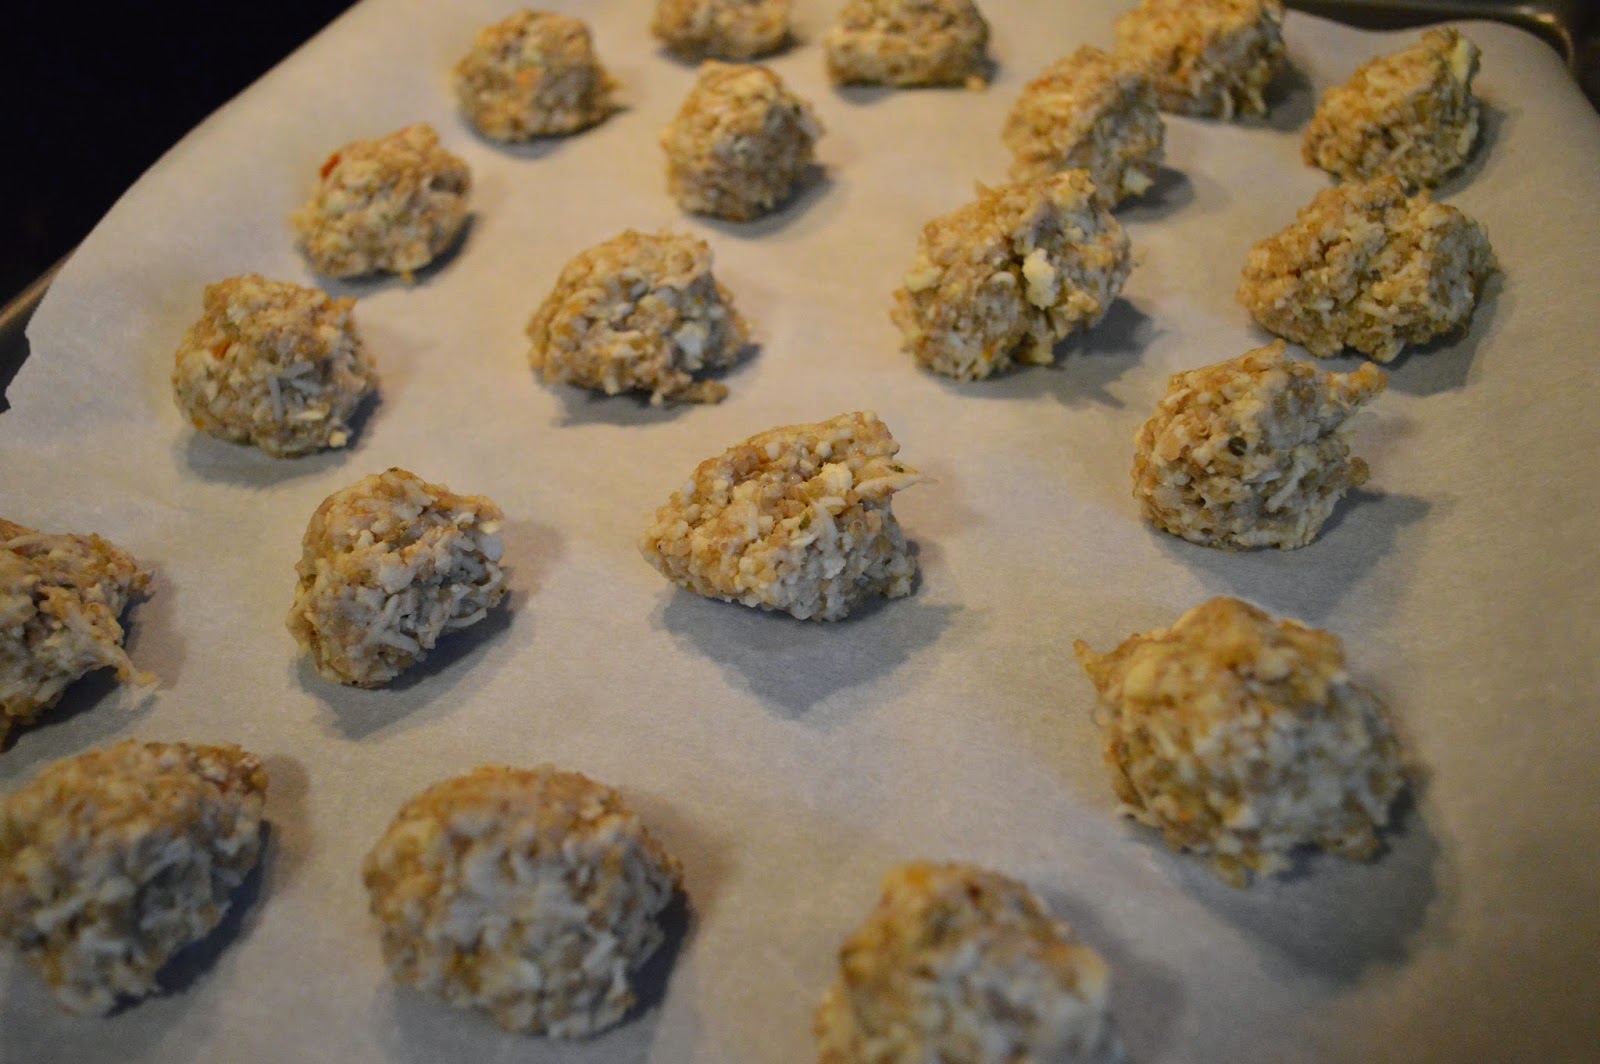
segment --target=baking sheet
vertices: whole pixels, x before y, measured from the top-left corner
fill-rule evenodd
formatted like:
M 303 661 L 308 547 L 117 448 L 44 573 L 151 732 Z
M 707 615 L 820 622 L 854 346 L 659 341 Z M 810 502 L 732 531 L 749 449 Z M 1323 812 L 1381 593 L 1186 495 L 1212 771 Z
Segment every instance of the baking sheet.
M 1600 280 L 1600 125 L 1547 47 L 1514 29 L 1470 24 L 1484 52 L 1485 143 L 1443 196 L 1486 223 L 1503 268 L 1462 339 L 1403 356 L 1356 437 L 1375 474 L 1310 548 L 1227 555 L 1144 528 L 1127 488 L 1132 436 L 1174 373 L 1265 342 L 1231 298 L 1245 252 L 1325 184 L 1298 161 L 1299 132 L 1321 90 L 1415 34 L 1380 36 L 1291 13 L 1285 27 L 1295 68 L 1267 123 L 1239 126 L 1169 117 L 1168 168 L 1152 201 L 1123 210 L 1141 261 L 1108 319 L 1049 368 L 964 386 L 921 372 L 901 353 L 885 310 L 924 221 L 969 199 L 974 180 L 1004 178 L 999 122 L 1026 78 L 1083 41 L 1108 44 L 1117 3 L 988 2 L 999 74 L 989 92 L 831 90 L 817 43 L 833 4 L 798 3 L 799 45 L 770 64 L 821 112 L 826 178 L 778 216 L 746 227 L 681 217 L 664 191 L 657 138 L 694 76 L 648 39 L 646 4 L 576 3 L 624 90 L 626 110 L 584 135 L 510 151 L 477 140 L 452 113 L 447 69 L 504 3 L 367 0 L 183 141 L 127 194 L 64 269 L 29 330 L 32 351 L 0 420 L 0 513 L 38 528 L 100 531 L 156 569 L 155 593 L 131 615 L 131 656 L 162 681 L 149 697 L 90 680 L 0 757 L 0 787 L 9 791 L 49 761 L 124 737 L 238 742 L 266 757 L 272 777 L 268 855 L 221 932 L 180 964 L 173 992 L 101 1021 L 66 1017 L 15 960 L 0 960 L 0 1061 L 794 1061 L 814 1056 L 808 1025 L 841 939 L 861 920 L 890 864 L 918 857 L 980 861 L 1036 886 L 1112 964 L 1116 1020 L 1135 1062 L 1590 1060 L 1600 1039 L 1600 752 L 1594 456 L 1600 449 L 1592 334 Z M 1102 649 L 1225 592 L 1342 634 L 1356 674 L 1388 702 L 1426 778 L 1377 862 L 1308 859 L 1295 875 L 1236 892 L 1117 816 L 1089 717 L 1093 693 L 1069 651 L 1075 637 Z M 549 761 L 620 786 L 684 863 L 691 912 L 630 1023 L 575 1046 L 516 1036 L 388 981 L 359 881 L 358 861 L 406 796 L 480 763 Z M 284 221 L 333 147 L 427 119 L 474 169 L 474 222 L 460 251 L 418 279 L 329 285 L 360 300 L 357 317 L 382 373 L 382 398 L 349 451 L 285 462 L 193 434 L 170 401 L 170 360 L 208 282 L 245 271 L 313 283 Z M 767 426 L 875 408 L 932 481 L 896 498 L 924 571 L 917 593 L 834 627 L 807 624 L 677 592 L 636 555 L 645 518 L 700 460 Z M 393 464 L 503 505 L 515 589 L 506 608 L 387 691 L 350 691 L 316 678 L 283 628 L 304 521 L 329 492 Z M 522 326 L 570 255 L 629 226 L 701 233 L 762 345 L 719 406 L 665 409 L 540 385 L 526 365 Z

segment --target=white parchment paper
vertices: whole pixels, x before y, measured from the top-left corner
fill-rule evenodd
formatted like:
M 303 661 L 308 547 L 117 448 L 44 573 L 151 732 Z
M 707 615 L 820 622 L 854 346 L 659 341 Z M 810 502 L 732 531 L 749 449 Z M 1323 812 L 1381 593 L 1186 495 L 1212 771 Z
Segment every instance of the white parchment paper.
M 817 43 L 834 5 L 798 4 L 799 45 L 770 64 L 821 112 L 827 177 L 777 217 L 743 227 L 682 217 L 666 194 L 657 139 L 693 74 L 655 49 L 644 3 L 561 4 L 592 21 L 601 55 L 625 86 L 626 110 L 584 135 L 509 151 L 477 140 L 453 113 L 447 72 L 478 26 L 508 13 L 505 3 L 367 0 L 183 141 L 126 195 L 66 267 L 32 324 L 32 351 L 0 420 L 0 514 L 38 528 L 101 532 L 155 568 L 154 594 L 131 614 L 131 654 L 162 681 L 150 698 L 90 680 L 0 757 L 0 788 L 11 790 L 49 761 L 124 737 L 238 742 L 264 755 L 272 775 L 268 855 L 222 930 L 178 967 L 172 992 L 101 1021 L 66 1017 L 15 960 L 0 961 L 0 1061 L 52 1061 L 689 1061 L 759 1064 L 812 1058 L 809 1022 L 842 938 L 864 916 L 890 864 L 917 857 L 972 859 L 1029 881 L 1111 962 L 1118 1023 L 1135 1062 L 1582 1061 L 1600 1047 L 1600 672 L 1595 311 L 1600 295 L 1600 125 L 1547 47 L 1512 29 L 1477 23 L 1487 121 L 1477 158 L 1441 195 L 1486 223 L 1503 267 L 1463 338 L 1403 356 L 1356 437 L 1375 474 L 1310 548 L 1234 555 L 1185 544 L 1142 525 L 1128 490 L 1132 437 L 1175 371 L 1228 358 L 1265 341 L 1231 298 L 1247 247 L 1286 224 L 1326 179 L 1299 162 L 1299 132 L 1319 92 L 1403 41 L 1290 14 L 1286 30 L 1297 72 L 1262 125 L 1169 119 L 1168 172 L 1151 201 L 1122 211 L 1142 258 L 1119 304 L 1054 367 L 963 386 L 921 372 L 901 353 L 886 308 L 923 223 L 1005 174 L 999 124 L 1026 79 L 1082 42 L 1109 44 L 1116 3 L 987 0 L 999 73 L 989 92 L 831 90 Z M 1316 857 L 1293 876 L 1236 892 L 1117 816 L 1089 716 L 1093 693 L 1069 651 L 1075 637 L 1102 649 L 1226 592 L 1343 635 L 1355 673 L 1388 702 L 1426 776 L 1382 857 L 1367 866 Z M 692 912 L 629 1024 L 576 1046 L 519 1037 L 389 982 L 366 911 L 358 861 L 402 801 L 427 784 L 485 762 L 551 761 L 620 786 L 685 863 Z M 410 286 L 391 280 L 345 285 L 382 375 L 382 398 L 349 451 L 285 462 L 194 434 L 170 400 L 170 360 L 208 282 L 245 271 L 313 283 L 284 222 L 331 149 L 423 119 L 473 166 L 475 219 L 460 251 Z M 698 462 L 759 429 L 875 408 L 932 481 L 896 499 L 924 569 L 918 593 L 833 627 L 753 612 L 673 590 L 636 554 L 644 519 Z M 351 691 L 316 678 L 284 629 L 301 531 L 319 500 L 361 476 L 397 464 L 504 506 L 515 589 L 507 608 L 388 691 Z M 629 226 L 701 233 L 763 345 L 719 407 L 664 409 L 540 385 L 526 365 L 523 325 L 570 255 Z

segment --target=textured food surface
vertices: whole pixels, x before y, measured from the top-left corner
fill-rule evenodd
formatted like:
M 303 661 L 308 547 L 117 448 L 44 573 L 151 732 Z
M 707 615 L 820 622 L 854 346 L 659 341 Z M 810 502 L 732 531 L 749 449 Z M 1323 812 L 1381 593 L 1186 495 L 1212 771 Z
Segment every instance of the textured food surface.
M 1116 53 L 1121 60 L 1151 77 L 1162 109 L 1173 113 L 1226 119 L 1267 114 L 1266 91 L 1286 61 L 1282 28 L 1284 7 L 1280 0 L 1141 0 L 1138 7 L 1116 19 Z
M 1600 749 L 1590 693 L 1600 688 L 1600 577 L 1590 567 L 1600 486 L 1582 456 L 1600 452 L 1600 378 L 1590 366 L 1600 268 L 1600 121 L 1548 44 L 1509 25 L 1453 23 L 1481 45 L 1485 140 L 1444 200 L 1486 224 L 1501 265 L 1463 334 L 1384 366 L 1391 383 L 1358 417 L 1350 448 L 1372 468 L 1306 549 L 1230 552 L 1186 542 L 1145 523 L 1130 489 L 1133 439 L 1173 376 L 1271 342 L 1233 298 L 1246 253 L 1333 181 L 1299 159 L 1300 135 L 1320 92 L 1421 33 L 1377 34 L 1289 10 L 1283 29 L 1297 70 L 1265 125 L 1171 117 L 1158 188 L 1118 208 L 1138 261 L 1101 324 L 1058 345 L 1058 364 L 965 383 L 917 367 L 887 312 L 925 224 L 974 198 L 973 182 L 1003 183 L 1012 158 L 998 135 L 1025 82 L 1086 41 L 1110 51 L 1112 20 L 1135 0 L 981 0 L 998 66 L 989 91 L 831 89 L 819 44 L 842 0 L 795 3 L 795 46 L 766 61 L 823 119 L 825 183 L 752 225 L 684 216 L 667 193 L 657 143 L 696 76 L 651 37 L 652 1 L 567 0 L 542 6 L 587 20 L 625 107 L 583 134 L 508 148 L 471 133 L 449 89 L 450 70 L 479 28 L 523 5 L 499 0 L 364 0 L 209 121 L 126 195 L 60 272 L 29 328 L 31 350 L 0 411 L 0 515 L 48 532 L 99 532 L 154 571 L 153 593 L 124 620 L 133 663 L 161 678 L 153 699 L 111 689 L 111 669 L 90 675 L 0 756 L 0 796 L 53 760 L 128 738 L 238 743 L 265 758 L 273 783 L 261 887 L 185 991 L 92 1023 L 63 1014 L 21 960 L 0 954 L 0 1055 L 27 1064 L 452 1064 L 791 1064 L 817 1059 L 811 1017 L 890 866 L 916 859 L 972 862 L 1028 883 L 1112 968 L 1110 1007 L 1132 1064 L 1314 1064 L 1588 1060 L 1600 1039 L 1590 882 L 1600 882 Z M 1224 593 L 1341 636 L 1355 677 L 1387 706 L 1422 779 L 1369 863 L 1312 855 L 1304 870 L 1238 892 L 1117 810 L 1073 639 L 1106 651 Z M 395 983 L 385 967 L 358 866 L 403 803 L 426 786 L 486 762 L 574 769 L 616 787 L 683 865 L 691 921 L 643 969 L 634 1017 L 585 1042 L 506 1035 L 488 1015 Z M 171 360 L 209 282 L 247 272 L 318 285 L 283 224 L 330 148 L 426 120 L 474 172 L 471 232 L 442 269 L 324 286 L 359 301 L 354 316 L 382 376 L 380 401 L 347 448 L 288 462 L 194 433 L 171 400 Z M 763 430 L 874 409 L 926 481 L 892 499 L 919 571 L 915 593 L 818 625 L 682 591 L 639 556 L 640 533 L 700 462 Z M 327 495 L 394 464 L 503 508 L 507 599 L 383 689 L 325 682 L 283 627 L 308 518 Z M 541 383 L 522 330 L 568 259 L 627 228 L 700 237 L 760 344 L 717 405 L 665 404 Z M 1365 359 L 1318 362 L 1291 343 L 1290 356 L 1341 373 Z
M 274 456 L 291 457 L 348 444 L 352 430 L 350 420 L 364 397 L 377 387 L 377 374 L 353 321 L 354 299 L 332 299 L 317 289 L 246 274 L 206 286 L 203 315 L 188 331 L 176 353 L 172 381 L 176 403 L 196 429 L 222 439 L 251 444 Z
M 138 672 L 123 649 L 125 633 L 119 618 L 132 599 L 145 590 L 151 577 L 134 558 L 98 535 L 44 534 L 0 518 L 0 751 L 13 727 L 30 723 L 58 702 L 68 685 L 95 669 L 113 668 L 121 681 L 152 682 L 153 678 Z
M 1076 331 L 1093 327 L 1105 316 L 1132 268 L 1131 239 L 1099 198 L 1086 170 L 1072 170 L 1036 180 L 980 190 L 975 201 L 924 226 L 913 263 L 895 294 L 892 315 L 901 332 L 903 348 L 928 369 L 963 380 L 982 379 L 1021 362 L 1047 365 L 1054 361 L 1054 344 Z
M 564 267 L 553 289 L 526 328 L 533 345 L 530 360 L 546 381 L 572 384 L 614 395 L 624 391 L 648 392 L 652 403 L 673 400 L 716 403 L 726 396 L 728 387 L 716 381 L 698 379 L 695 374 L 730 367 L 747 347 L 750 329 L 733 306 L 731 293 L 714 278 L 712 253 L 705 241 L 677 233 L 643 234 L 630 230 L 580 253 Z
M 779 207 L 809 176 L 815 162 L 815 143 L 824 130 L 809 104 L 789 91 L 779 76 L 766 67 L 749 64 L 728 64 L 712 60 L 702 64 L 696 82 L 660 141 L 666 154 L 669 192 L 686 211 L 737 221 L 750 221 Z
M 982 88 L 987 79 L 987 47 L 990 35 L 989 25 L 973 0 L 845 0 L 823 41 L 829 78 L 839 84 L 874 84 L 903 87 L 953 85 Z
M 1298 212 L 1294 223 L 1250 248 L 1237 293 L 1238 300 L 1267 330 L 1306 347 L 1315 356 L 1333 356 L 1347 346 L 1380 362 L 1392 361 L 1407 345 L 1423 344 L 1461 329 L 1470 318 L 1484 284 L 1497 265 L 1484 226 L 1455 207 L 1434 202 L 1426 192 L 1408 197 L 1399 179 L 1386 177 L 1369 182 L 1348 182 L 1321 192 Z
M 710 58 L 728 60 L 747 60 L 778 51 L 788 42 L 792 0 L 657 0 L 651 31 L 668 49 L 685 58 Z
M 820 1064 L 922 1064 L 929 1061 L 960 1061 L 966 1064 L 1107 1064 L 1124 1059 L 1108 1015 L 1108 969 L 1101 957 L 1073 934 L 1024 883 L 972 865 L 919 863 L 897 867 L 884 878 L 880 902 L 839 950 L 839 975 L 827 992 L 814 1020 Z
M 435 128 L 425 123 L 409 126 L 381 139 L 354 141 L 334 153 L 323 163 L 313 195 L 290 219 L 303 251 L 318 272 L 333 278 L 353 277 L 381 271 L 409 276 L 431 263 L 454 244 L 467 219 L 471 176 L 465 161 L 441 148 Z
M 620 1021 L 636 1000 L 632 977 L 665 941 L 659 917 L 680 887 L 681 870 L 615 791 L 580 774 L 543 767 L 532 771 L 492 765 L 430 787 L 405 804 L 361 865 L 373 915 L 380 925 L 384 956 L 396 979 L 441 997 L 455 1006 L 484 1009 L 506 1030 L 572 1039 L 592 1034 Z
M 1091 45 L 1084 45 L 1071 55 L 1056 61 L 1026 85 L 1007 118 L 1001 137 L 1013 154 L 1012 180 L 1034 180 L 1063 170 L 1086 169 L 1101 199 L 1112 205 L 1147 191 L 1154 184 L 1164 153 L 1165 131 L 1150 78 Z
M 316 509 L 304 533 L 294 604 L 288 616 L 287 627 L 325 679 L 363 687 L 382 686 L 427 655 L 445 633 L 478 624 L 505 596 L 507 575 L 500 563 L 503 550 L 500 533 L 505 514 L 493 502 L 480 496 L 459 495 L 396 467 L 332 494 Z
M 160 971 L 180 949 L 210 933 L 229 908 L 232 894 L 258 861 L 267 776 L 259 758 L 236 747 L 129 741 L 57 762 L 0 803 L 0 940 L 8 940 L 43 979 L 59 1003 L 74 1013 L 103 1016 L 121 1001 L 156 993 Z
M 1452 28 L 1427 31 L 1417 43 L 1397 53 L 1379 57 L 1362 65 L 1347 83 L 1326 91 L 1304 134 L 1302 154 L 1305 161 L 1343 179 L 1369 180 L 1382 176 L 1396 177 L 1409 189 L 1434 186 L 1466 161 L 1478 139 L 1480 106 L 1471 86 L 1479 65 L 1480 51 L 1474 43 Z
M 1369 363 L 1348 374 L 1328 373 L 1289 357 L 1281 340 L 1231 360 L 1174 375 L 1154 415 L 1136 433 L 1133 471 L 1134 491 L 1146 519 L 1163 530 L 1201 544 L 1232 549 L 1302 547 L 1315 539 L 1343 495 L 1368 481 L 1368 464 L 1349 453 L 1350 419 L 1357 409 L 1386 388 L 1386 373 Z
M 1128 815 L 1161 831 L 1169 847 L 1199 853 L 1218 876 L 1234 886 L 1246 886 L 1251 875 L 1287 872 L 1296 850 L 1311 846 L 1362 861 L 1373 856 L 1405 778 L 1400 748 L 1380 702 L 1349 677 L 1339 637 L 1289 620 L 1280 621 L 1238 599 L 1221 596 L 1187 612 L 1170 627 L 1132 636 L 1103 656 L 1079 640 L 1076 653 L 1101 696 L 1097 719 L 1112 783 Z
M 613 94 L 617 84 L 598 61 L 588 26 L 579 19 L 555 13 L 524 9 L 479 31 L 470 50 L 454 69 L 454 89 L 462 112 L 483 135 L 499 141 L 522 141 L 538 136 L 566 134 L 585 129 L 607 118 L 614 110 Z
M 761 433 L 701 464 L 690 478 L 655 515 L 639 544 L 646 559 L 671 580 L 698 594 L 789 613 L 800 619 L 840 620 L 872 597 L 898 598 L 911 592 L 918 568 L 891 508 L 891 495 L 919 481 L 918 473 L 893 459 L 900 448 L 885 424 L 872 413 L 850 413 L 820 423 L 777 428 Z

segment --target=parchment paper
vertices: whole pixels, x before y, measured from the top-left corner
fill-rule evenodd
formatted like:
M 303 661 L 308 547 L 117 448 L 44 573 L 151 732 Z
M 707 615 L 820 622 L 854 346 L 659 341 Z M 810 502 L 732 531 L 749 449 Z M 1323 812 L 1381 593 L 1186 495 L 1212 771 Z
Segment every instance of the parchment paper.
M 1600 125 L 1545 45 L 1504 26 L 1467 26 L 1484 51 L 1485 135 L 1473 164 L 1441 194 L 1486 224 L 1503 267 L 1463 337 L 1403 356 L 1356 437 L 1375 474 L 1311 547 L 1288 553 L 1222 554 L 1144 527 L 1129 493 L 1130 440 L 1174 373 L 1266 342 L 1231 298 L 1247 247 L 1285 225 L 1326 179 L 1298 161 L 1299 132 L 1321 90 L 1406 40 L 1288 16 L 1294 67 L 1268 122 L 1241 126 L 1169 117 L 1168 168 L 1150 202 L 1123 210 L 1141 258 L 1121 300 L 1094 334 L 1065 346 L 1060 366 L 962 386 L 920 371 L 900 352 L 886 309 L 924 221 L 969 199 L 974 181 L 1004 179 L 1000 122 L 1025 80 L 1084 41 L 1109 44 L 1116 3 L 987 2 L 1000 70 L 990 91 L 836 92 L 825 84 L 819 40 L 834 5 L 798 4 L 799 45 L 770 64 L 821 112 L 827 177 L 776 218 L 743 227 L 682 217 L 666 194 L 657 139 L 693 78 L 647 37 L 648 4 L 559 4 L 588 18 L 629 107 L 593 132 L 510 151 L 477 140 L 454 114 L 446 77 L 476 28 L 508 12 L 505 3 L 367 0 L 179 144 L 120 201 L 62 273 L 29 330 L 32 351 L 0 420 L 0 513 L 38 528 L 101 532 L 155 568 L 154 594 L 131 615 L 130 653 L 162 682 L 149 698 L 92 680 L 0 757 L 0 787 L 9 791 L 50 761 L 125 737 L 240 742 L 269 761 L 271 846 L 222 930 L 178 965 L 173 992 L 101 1021 L 66 1017 L 15 960 L 0 961 L 0 1059 L 7 1061 L 633 1061 L 759 1063 L 812 1059 L 809 1022 L 842 938 L 864 917 L 890 864 L 918 857 L 978 861 L 1030 882 L 1111 962 L 1115 1016 L 1134 1062 L 1592 1061 L 1600 1043 L 1600 757 L 1594 312 L 1600 287 Z M 1288 878 L 1234 891 L 1116 815 L 1071 640 L 1108 647 L 1223 592 L 1340 633 L 1357 676 L 1387 700 L 1425 777 L 1383 856 L 1367 865 L 1314 857 Z M 620 786 L 685 864 L 691 911 L 630 1023 L 576 1046 L 517 1036 L 389 982 L 359 880 L 359 860 L 405 797 L 480 763 L 550 760 Z M 382 398 L 349 451 L 285 462 L 194 434 L 169 396 L 170 361 L 208 282 L 245 271 L 313 283 L 284 222 L 330 150 L 423 119 L 473 166 L 475 220 L 461 250 L 417 281 L 345 284 L 382 375 Z M 698 462 L 759 429 L 875 408 L 933 481 L 896 499 L 924 572 L 917 594 L 833 627 L 802 623 L 675 591 L 636 554 L 644 520 Z M 504 506 L 515 589 L 507 608 L 387 691 L 346 690 L 314 676 L 283 627 L 304 522 L 328 493 L 394 463 Z M 567 258 L 629 225 L 701 233 L 763 344 L 720 406 L 668 409 L 541 385 L 526 365 L 522 328 Z

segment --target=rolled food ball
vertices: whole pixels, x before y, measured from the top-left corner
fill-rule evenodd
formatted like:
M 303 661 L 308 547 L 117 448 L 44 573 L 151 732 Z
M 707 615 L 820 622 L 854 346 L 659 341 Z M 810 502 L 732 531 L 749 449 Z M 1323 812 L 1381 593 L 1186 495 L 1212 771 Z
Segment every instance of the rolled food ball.
M 1287 356 L 1282 340 L 1231 360 L 1173 375 L 1155 413 L 1136 433 L 1133 470 L 1134 492 L 1146 519 L 1162 530 L 1200 544 L 1234 550 L 1268 547 L 1295 549 L 1313 541 L 1346 492 L 1368 481 L 1368 464 L 1350 453 L 1351 416 L 1387 386 L 1387 374 L 1369 363 L 1347 374 L 1332 374 Z
M 354 277 L 377 272 L 397 273 L 407 280 L 452 247 L 466 222 L 471 178 L 466 162 L 441 148 L 434 128 L 425 123 L 409 126 L 381 139 L 355 141 L 332 154 L 322 165 L 312 198 L 291 216 L 291 223 L 310 262 L 319 273 L 332 278 Z
M 733 306 L 731 293 L 712 275 L 712 253 L 706 242 L 684 234 L 665 232 L 650 235 L 629 230 L 578 254 L 562 270 L 552 290 L 531 319 L 526 331 L 532 342 L 530 361 L 548 383 L 567 383 L 613 395 L 626 391 L 647 392 L 653 404 L 666 401 L 717 402 L 727 395 L 726 385 L 696 375 L 732 366 L 748 346 L 748 326 Z
M 1108 968 L 1098 954 L 1079 940 L 1024 883 L 971 865 L 917 862 L 895 868 L 884 878 L 879 904 L 839 950 L 839 973 L 813 1019 L 820 1064 L 1022 1064 L 1112 1064 L 1123 1059 L 1108 1013 Z
M 872 84 L 905 87 L 956 85 L 982 89 L 987 77 L 987 47 L 990 35 L 988 24 L 973 0 L 846 0 L 824 40 L 828 77 L 837 84 Z
M 1287 870 L 1296 849 L 1314 847 L 1358 860 L 1372 857 L 1406 778 L 1400 747 L 1380 702 L 1350 678 L 1339 637 L 1288 620 L 1280 621 L 1236 598 L 1216 598 L 1182 615 L 1172 627 L 1134 635 L 1108 654 L 1097 654 L 1081 640 L 1074 648 L 1100 695 L 1099 721 L 1105 761 L 1126 814 L 1161 831 L 1169 848 L 1197 853 L 1220 878 L 1235 886 L 1247 885 L 1251 873 L 1269 875 Z
M 403 469 L 392 468 L 330 495 L 315 511 L 304 534 L 295 600 L 287 620 L 288 628 L 324 678 L 361 687 L 382 686 L 427 655 L 445 633 L 478 624 L 501 601 L 507 590 L 500 533 L 505 514 L 486 497 L 456 494 Z
M 709 58 L 738 61 L 755 58 L 780 50 L 788 41 L 792 0 L 658 0 L 651 31 L 670 51 L 687 58 Z
M 1280 0 L 1141 0 L 1138 7 L 1119 17 L 1115 24 L 1117 58 L 1151 77 L 1162 111 L 1228 120 L 1243 116 L 1263 116 L 1268 112 L 1265 91 L 1286 62 L 1282 29 L 1284 6 Z
M 984 379 L 1018 363 L 1051 364 L 1056 343 L 1079 330 L 1091 328 L 1105 316 L 1132 268 L 1131 240 L 1112 215 L 1085 170 L 1072 170 L 1031 181 L 980 190 L 977 200 L 924 225 L 914 261 L 895 296 L 892 317 L 902 333 L 902 348 L 927 369 L 962 380 Z
M 1452 28 L 1429 30 L 1417 43 L 1395 54 L 1380 56 L 1362 65 L 1346 84 L 1327 90 L 1304 133 L 1302 152 L 1304 161 L 1342 179 L 1369 180 L 1384 176 L 1396 177 L 1408 189 L 1432 187 L 1465 163 L 1478 139 L 1480 104 L 1471 87 L 1479 65 L 1480 51 L 1473 42 Z
M 354 299 L 333 299 L 316 289 L 247 274 L 206 286 L 203 316 L 189 329 L 176 353 L 172 381 L 177 405 L 198 430 L 221 439 L 250 444 L 276 457 L 292 457 L 347 445 L 351 436 L 351 419 L 363 399 L 377 388 L 377 375 L 353 321 Z
M 589 26 L 579 19 L 561 14 L 524 9 L 479 31 L 469 52 L 454 68 L 454 88 L 461 111 L 483 135 L 497 141 L 525 141 L 535 137 L 574 133 L 599 123 L 617 109 L 613 99 L 616 83 L 596 58 Z
M 136 669 L 123 647 L 126 634 L 120 619 L 127 606 L 149 586 L 150 574 L 132 556 L 98 535 L 46 534 L 0 518 L 0 750 L 14 727 L 29 724 L 59 702 L 67 687 L 92 670 L 113 668 L 119 680 L 152 683 L 155 678 Z
M 899 598 L 911 593 L 918 566 L 891 507 L 893 494 L 924 479 L 914 470 L 893 459 L 900 448 L 885 424 L 871 412 L 846 413 L 820 423 L 779 427 L 758 434 L 704 462 L 655 514 L 639 543 L 644 559 L 676 584 L 704 596 L 821 621 L 841 620 L 873 597 Z
M 159 974 L 177 952 L 213 931 L 230 906 L 233 894 L 257 862 L 268 777 L 258 757 L 236 747 L 130 741 L 56 762 L 0 804 L 0 933 L 40 975 L 61 1005 L 76 1014 L 105 1015 L 121 1002 L 157 992 Z
M 708 61 L 701 66 L 695 83 L 661 140 L 666 155 L 669 192 L 685 211 L 747 222 L 770 212 L 786 202 L 815 165 L 815 144 L 823 130 L 810 105 L 790 92 L 778 75 L 763 66 Z
M 361 866 L 372 913 L 380 925 L 384 956 L 394 977 L 455 1005 L 486 1010 L 505 1030 L 567 1038 L 587 1036 L 619 1022 L 637 1000 L 632 978 L 665 940 L 659 917 L 680 888 L 681 870 L 614 790 L 582 775 L 545 766 L 531 771 L 493 765 L 433 785 L 406 803 Z
M 1350 181 L 1318 193 L 1287 228 L 1257 243 L 1249 253 L 1237 292 L 1237 299 L 1266 330 L 1302 345 L 1319 358 L 1337 355 L 1347 346 L 1379 362 L 1390 362 L 1408 345 L 1424 344 L 1466 326 L 1485 284 L 1498 266 L 1484 226 L 1453 206 L 1433 202 L 1426 192 L 1408 196 L 1397 177 L 1380 177 L 1369 182 Z
M 1149 78 L 1094 47 L 1088 44 L 1054 63 L 1026 85 L 1007 118 L 1002 135 L 1014 158 L 1010 176 L 1016 181 L 1037 179 L 1065 170 L 1086 169 L 1099 197 L 1112 207 L 1129 197 L 1144 194 L 1154 184 L 1164 153 L 1165 129 Z

